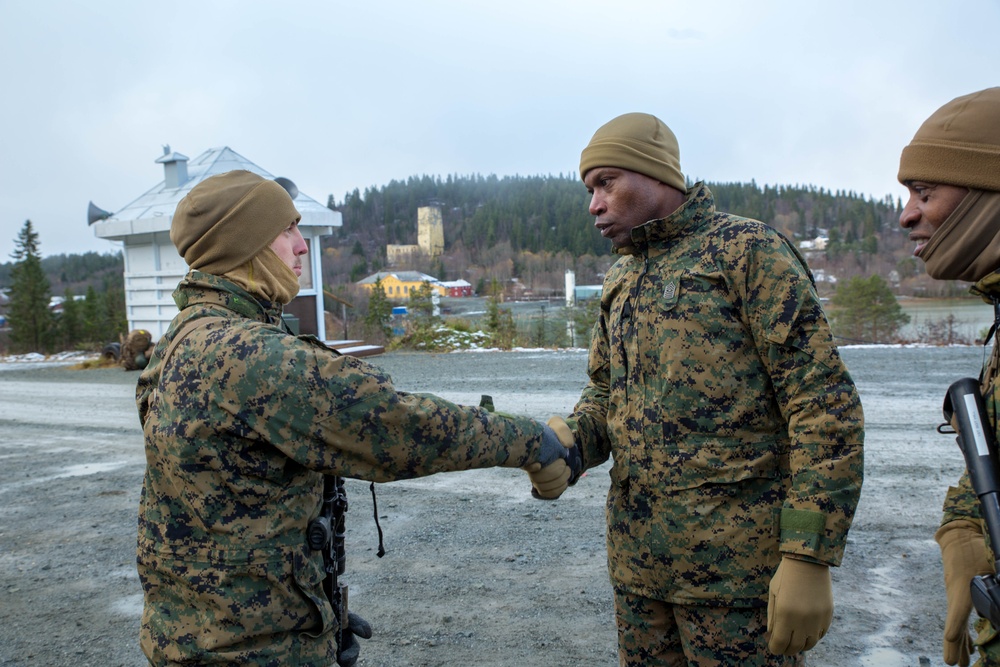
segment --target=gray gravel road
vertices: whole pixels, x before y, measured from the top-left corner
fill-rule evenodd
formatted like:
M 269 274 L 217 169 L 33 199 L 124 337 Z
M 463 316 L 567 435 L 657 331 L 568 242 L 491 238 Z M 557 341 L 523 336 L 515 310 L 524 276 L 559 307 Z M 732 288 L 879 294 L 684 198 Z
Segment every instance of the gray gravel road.
M 528 483 L 521 472 L 502 469 L 450 474 L 377 486 L 378 510 L 388 553 L 379 560 L 369 485 L 349 480 L 348 569 L 352 608 L 373 623 L 376 637 L 364 644 L 360 666 L 456 665 L 580 665 L 611 667 L 616 664 L 610 587 L 605 570 L 603 504 L 607 481 L 606 466 L 591 471 L 559 501 L 545 504 L 528 498 Z M 0 666 L 128 667 L 145 664 L 136 642 L 142 597 L 134 567 L 135 516 L 145 459 L 132 396 L 137 374 L 114 369 L 81 370 L 25 364 L 0 365 Z M 952 352 L 844 350 L 865 401 L 869 435 L 865 489 L 843 567 L 833 570 L 837 612 L 830 634 L 809 655 L 810 666 L 938 666 L 944 604 L 938 550 L 931 539 L 944 490 L 962 468 L 960 454 L 931 431 L 949 375 L 929 372 L 913 379 L 918 362 L 930 355 L 956 379 L 955 365 L 974 366 L 982 352 L 969 348 Z M 369 360 L 389 370 L 400 390 L 436 393 L 459 403 L 477 403 L 481 394 L 492 394 L 497 409 L 541 418 L 568 412 L 586 381 L 584 352 L 545 352 L 434 354 L 389 354 Z M 900 411 L 901 402 L 921 408 L 919 420 Z

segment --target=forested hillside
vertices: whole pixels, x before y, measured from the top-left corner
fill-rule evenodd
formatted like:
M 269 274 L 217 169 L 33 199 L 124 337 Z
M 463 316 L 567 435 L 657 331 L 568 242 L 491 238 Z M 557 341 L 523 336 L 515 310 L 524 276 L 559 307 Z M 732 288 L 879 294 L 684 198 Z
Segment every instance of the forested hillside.
M 342 212 L 344 225 L 323 241 L 325 284 L 338 292 L 351 292 L 349 285 L 376 271 L 386 269 L 386 244 L 416 244 L 418 207 L 438 205 L 443 215 L 445 254 L 433 260 L 419 256 L 406 265 L 391 268 L 420 270 L 443 280 L 467 279 L 482 295 L 494 279 L 520 296 L 527 292 L 539 297 L 563 293 L 565 269 L 574 269 L 578 284 L 598 284 L 614 259 L 608 242 L 599 235 L 587 210 L 589 195 L 576 176 L 460 176 L 434 177 L 425 175 L 349 193 L 340 202 L 329 196 L 328 206 Z M 835 286 L 830 277 L 840 281 L 859 275 L 881 275 L 898 296 L 949 296 L 966 294 L 965 284 L 931 281 L 924 273 L 923 264 L 911 256 L 913 245 L 898 224 L 901 201 L 888 197 L 876 200 L 850 192 L 833 192 L 817 186 L 762 186 L 752 183 L 709 183 L 720 209 L 766 221 L 798 243 L 827 239 L 825 249 L 803 249 L 823 293 L 831 294 Z M 122 288 L 122 255 L 90 253 L 44 257 L 42 265 L 51 282 L 53 295 L 62 296 L 67 288 L 82 296 L 90 286 L 99 291 Z M 8 286 L 12 263 L 0 264 L 0 288 Z
M 444 177 L 419 176 L 347 194 L 340 203 L 329 197 L 328 206 L 343 213 L 344 226 L 324 243 L 326 282 L 332 286 L 352 282 L 386 267 L 385 245 L 416 243 L 418 206 L 440 205 L 444 222 L 445 252 L 439 259 L 415 258 L 409 265 L 392 268 L 421 270 L 443 280 L 467 279 L 480 293 L 492 278 L 540 296 L 563 291 L 565 269 L 576 270 L 578 284 L 596 284 L 615 258 L 609 251 L 609 243 L 597 233 L 587 209 L 589 194 L 576 176 L 451 176 Z M 762 186 L 752 183 L 709 183 L 719 209 L 766 221 L 797 243 L 821 241 L 812 249 L 803 249 L 824 293 L 833 293 L 834 281 L 875 273 L 886 279 L 898 295 L 941 296 L 965 293 L 965 286 L 931 281 L 911 254 L 913 245 L 898 224 L 901 202 L 888 196 L 878 201 L 852 192 L 833 192 L 817 186 Z
M 84 295 L 90 287 L 100 293 L 110 288 L 117 289 L 124 289 L 124 280 L 123 275 L 124 265 L 121 253 L 104 253 L 88 252 L 81 254 L 63 254 L 47 256 L 41 259 L 41 266 L 49 280 L 51 296 L 63 296 L 67 289 L 75 295 Z M 0 288 L 9 287 L 11 280 L 11 272 L 14 262 L 0 264 Z

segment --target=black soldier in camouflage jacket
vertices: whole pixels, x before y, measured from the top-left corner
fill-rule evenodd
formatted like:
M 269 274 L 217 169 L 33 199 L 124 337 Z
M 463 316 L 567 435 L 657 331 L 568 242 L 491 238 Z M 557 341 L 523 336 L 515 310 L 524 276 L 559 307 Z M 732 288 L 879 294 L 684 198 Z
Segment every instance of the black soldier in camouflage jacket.
M 337 624 L 323 589 L 323 553 L 307 548 L 306 525 L 319 514 L 324 474 L 385 481 L 491 466 L 528 467 L 559 479 L 569 478 L 565 448 L 550 429 L 529 419 L 504 417 L 476 407 L 462 407 L 433 396 L 396 392 L 388 375 L 358 359 L 341 356 L 314 339 L 292 336 L 281 322 L 281 307 L 295 296 L 306 245 L 296 226 L 300 216 L 282 186 L 249 172 L 237 171 L 205 179 L 180 202 L 171 224 L 171 239 L 191 269 L 173 294 L 180 311 L 159 343 L 137 386 L 137 404 L 145 438 L 147 463 L 139 510 L 138 569 L 145 594 L 140 643 L 151 665 L 246 665 L 280 667 L 327 667 L 335 661 Z M 367 638 L 372 633 L 363 619 L 351 614 L 350 632 Z M 342 666 L 357 661 L 357 640 L 348 633 L 353 650 L 343 652 Z
M 916 246 L 912 254 L 925 262 L 927 273 L 934 279 L 974 282 L 970 291 L 994 307 L 994 315 L 1000 314 L 1000 87 L 993 87 L 957 97 L 939 108 L 923 123 L 901 154 L 898 179 L 909 191 L 909 199 L 900 216 L 900 223 Z M 989 546 L 980 503 L 966 471 L 945 496 L 942 521 L 935 537 L 941 549 L 948 608 L 944 624 L 943 657 L 946 664 L 966 667 L 977 652 L 976 667 L 1000 667 L 1000 635 L 986 618 L 975 619 L 976 641 L 969 635 L 969 619 L 973 606 L 969 582 L 978 575 L 994 575 L 994 557 Z M 980 384 L 990 424 L 1000 438 L 1000 347 L 994 339 L 991 353 L 980 374 Z M 990 535 L 990 544 L 996 545 L 997 535 Z
M 615 594 L 620 664 L 635 667 L 686 665 L 794 665 L 824 635 L 833 617 L 832 589 L 828 566 L 839 565 L 863 482 L 863 412 L 855 386 L 840 357 L 805 262 L 786 238 L 760 222 L 716 211 L 711 191 L 700 182 L 689 189 L 681 172 L 676 138 L 661 120 L 646 114 L 624 114 L 599 129 L 581 155 L 580 173 L 589 192 L 596 226 L 622 256 L 605 277 L 599 319 L 592 334 L 588 387 L 564 424 L 549 420 L 557 432 L 575 435 L 587 469 L 614 458 L 607 504 L 609 570 Z M 564 486 L 549 489 L 548 497 L 558 496 Z

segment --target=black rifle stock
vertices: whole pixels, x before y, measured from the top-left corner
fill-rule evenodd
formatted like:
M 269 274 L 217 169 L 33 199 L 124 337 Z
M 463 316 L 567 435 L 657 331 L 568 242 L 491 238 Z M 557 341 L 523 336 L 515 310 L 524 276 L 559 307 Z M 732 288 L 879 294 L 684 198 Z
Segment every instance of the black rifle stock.
M 978 381 L 972 378 L 962 378 L 950 386 L 946 395 L 943 408 L 944 417 L 954 428 L 957 435 L 957 442 L 963 454 L 973 488 L 979 499 L 988 537 L 995 559 L 998 552 L 996 540 L 1000 539 L 1000 478 L 997 468 L 997 446 L 993 431 L 988 419 Z M 994 627 L 1000 627 L 1000 586 L 996 574 L 975 576 L 970 584 L 973 604 L 980 616 L 989 620 Z M 995 560 L 994 572 L 998 571 Z
M 322 504 L 320 516 L 310 522 L 307 531 L 307 541 L 310 549 L 323 551 L 324 568 L 326 575 L 323 584 L 324 591 L 331 604 L 339 626 L 337 641 L 337 657 L 338 661 L 348 638 L 349 629 L 348 608 L 348 586 L 338 578 L 346 571 L 345 526 L 345 516 L 348 505 L 343 477 L 324 475 L 324 484 Z

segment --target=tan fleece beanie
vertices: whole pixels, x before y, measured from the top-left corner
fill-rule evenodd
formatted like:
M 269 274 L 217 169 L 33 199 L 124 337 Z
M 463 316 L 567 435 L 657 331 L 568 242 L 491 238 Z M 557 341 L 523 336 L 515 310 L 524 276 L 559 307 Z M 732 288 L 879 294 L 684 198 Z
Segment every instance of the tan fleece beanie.
M 276 182 L 245 170 L 236 170 L 210 177 L 196 185 L 178 204 L 171 224 L 170 239 L 190 268 L 217 275 L 221 275 L 249 261 L 270 244 L 280 232 L 301 218 L 286 190 Z
M 936 184 L 944 184 L 989 191 L 1000 191 L 1000 87 L 994 87 L 956 98 L 935 111 L 919 128 L 909 145 L 903 148 L 897 180 L 904 184 L 916 180 Z
M 670 128 L 656 117 L 646 113 L 628 113 L 615 118 L 599 128 L 586 148 L 582 151 L 580 163 L 580 178 L 584 178 L 588 171 L 596 167 L 615 167 L 643 174 L 685 193 L 687 188 L 684 176 L 680 169 L 679 148 L 677 140 Z

